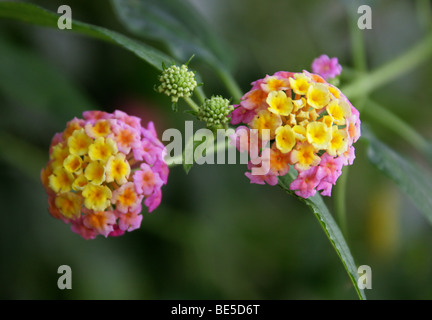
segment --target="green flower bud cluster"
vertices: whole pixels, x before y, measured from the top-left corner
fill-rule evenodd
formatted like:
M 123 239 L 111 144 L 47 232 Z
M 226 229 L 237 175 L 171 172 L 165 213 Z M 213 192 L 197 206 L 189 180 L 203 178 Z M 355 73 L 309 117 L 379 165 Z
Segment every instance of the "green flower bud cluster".
M 207 123 L 207 127 L 216 129 L 222 127 L 230 121 L 229 115 L 234 109 L 229 100 L 224 98 L 220 96 L 213 96 L 209 99 L 206 99 L 200 109 L 198 113 L 198 119 Z
M 192 71 L 188 71 L 188 68 L 185 64 L 180 67 L 173 65 L 168 68 L 164 69 L 162 73 L 159 77 L 161 84 L 157 87 L 157 91 L 171 97 L 172 102 L 175 103 L 177 102 L 179 98 L 185 98 L 191 96 L 193 92 L 197 85 L 195 78 L 195 73 Z

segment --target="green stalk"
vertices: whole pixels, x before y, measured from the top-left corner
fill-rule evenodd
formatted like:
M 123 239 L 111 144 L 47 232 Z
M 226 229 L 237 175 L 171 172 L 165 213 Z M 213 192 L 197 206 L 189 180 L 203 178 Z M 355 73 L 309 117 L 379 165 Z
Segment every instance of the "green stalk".
M 346 86 L 341 89 L 344 94 L 351 99 L 359 98 L 369 94 L 376 89 L 399 77 L 408 71 L 418 66 L 432 56 L 432 32 L 419 43 L 401 55 L 371 72 L 362 76 L 357 80 Z
M 428 141 L 413 128 L 407 123 L 396 115 L 388 110 L 378 103 L 369 99 L 365 105 L 363 111 L 368 116 L 383 126 L 389 129 L 412 145 L 415 148 L 419 151 L 429 156 L 431 155 L 431 146 Z
M 191 107 L 191 109 L 197 112 L 198 112 L 200 108 L 199 107 L 190 97 L 185 97 L 184 99 L 187 104 Z
M 214 69 L 217 73 L 219 77 L 225 85 L 232 97 L 235 103 L 238 103 L 243 95 L 241 90 L 234 78 L 232 77 L 231 73 L 224 68 L 220 67 L 222 68 L 214 68 Z
M 347 225 L 346 195 L 347 182 L 348 178 L 349 166 L 343 167 L 343 173 L 339 178 L 335 186 L 335 191 L 336 195 L 335 200 L 335 210 L 338 222 L 341 230 L 345 237 L 347 237 Z

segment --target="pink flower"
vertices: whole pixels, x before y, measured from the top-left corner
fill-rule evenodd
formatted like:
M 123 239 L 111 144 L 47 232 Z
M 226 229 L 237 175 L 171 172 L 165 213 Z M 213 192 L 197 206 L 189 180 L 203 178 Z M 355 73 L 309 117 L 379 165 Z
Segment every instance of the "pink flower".
M 315 166 L 305 171 L 300 172 L 297 177 L 290 185 L 289 189 L 295 191 L 296 195 L 305 198 L 313 197 L 316 193 L 316 188 L 320 182 L 322 178 L 321 174 L 318 171 L 318 167 Z
M 119 188 L 113 192 L 111 202 L 116 205 L 116 210 L 122 213 L 126 213 L 129 211 L 141 211 L 141 204 L 143 197 L 142 195 L 138 195 L 136 191 L 135 184 L 131 182 L 127 182 L 127 183 L 123 185 Z
M 93 229 L 103 236 L 107 237 L 109 233 L 113 231 L 113 227 L 116 223 L 116 217 L 114 213 L 110 211 L 99 211 L 101 212 L 96 212 L 85 215 L 83 219 L 83 225 L 89 229 Z
M 115 110 L 114 113 L 114 117 L 119 120 L 139 131 L 141 128 L 141 119 L 135 116 L 131 116 L 122 111 L 118 110 Z
M 160 188 L 156 188 L 158 189 L 155 189 L 152 195 L 145 199 L 144 203 L 148 208 L 148 212 L 150 213 L 158 207 L 161 201 L 162 197 L 161 189 Z
M 352 165 L 356 157 L 355 154 L 355 150 L 354 146 L 350 146 L 346 152 L 341 155 L 341 157 L 343 160 L 343 165 Z
M 320 175 L 322 175 L 324 180 L 332 184 L 335 184 L 337 180 L 342 173 L 342 169 L 344 160 L 342 157 L 334 157 L 330 156 L 326 151 L 321 157 L 321 161 L 319 165 L 318 170 L 320 171 Z
M 231 124 L 235 125 L 241 123 L 249 123 L 254 118 L 255 114 L 254 110 L 249 110 L 241 106 L 239 106 L 233 110 L 231 114 Z
M 132 231 L 137 229 L 140 227 L 143 216 L 136 211 L 132 211 L 134 212 L 130 212 L 124 213 L 119 215 L 119 219 L 118 224 L 120 230 L 125 231 Z
M 150 196 L 156 188 L 160 188 L 162 186 L 163 182 L 158 173 L 154 172 L 150 166 L 144 163 L 140 166 L 141 170 L 136 171 L 133 176 L 133 180 L 135 184 L 136 189 L 139 194 L 143 194 L 145 196 Z
M 140 141 L 140 131 L 129 125 L 125 123 L 118 123 L 115 125 L 113 125 L 114 139 L 117 144 L 118 150 L 126 154 L 128 154 L 133 146 Z
M 342 70 L 342 66 L 338 63 L 338 58 L 334 57 L 335 58 L 330 58 L 326 55 L 321 55 L 321 56 L 315 59 L 312 64 L 312 72 L 321 75 L 325 80 L 329 79 L 334 78 L 340 74 Z
M 104 119 L 108 119 L 112 118 L 112 115 L 106 112 L 95 110 L 93 111 L 84 111 L 83 113 L 83 117 L 84 119 L 89 121 L 94 122 L 98 120 Z
M 316 188 L 317 191 L 321 191 L 321 194 L 324 196 L 331 196 L 331 193 L 333 185 L 332 183 L 322 180 L 318 185 Z
M 71 230 L 75 233 L 81 235 L 82 238 L 86 240 L 95 239 L 98 234 L 95 230 L 91 228 L 87 228 L 83 223 L 83 221 L 84 217 L 80 217 L 80 218 L 76 220 L 71 222 Z

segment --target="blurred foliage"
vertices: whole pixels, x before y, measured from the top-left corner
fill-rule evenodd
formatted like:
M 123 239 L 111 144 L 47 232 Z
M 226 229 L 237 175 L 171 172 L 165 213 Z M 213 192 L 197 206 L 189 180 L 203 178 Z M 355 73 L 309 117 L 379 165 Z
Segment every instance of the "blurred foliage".
M 169 184 L 164 188 L 162 205 L 153 213 L 144 215 L 141 229 L 119 238 L 84 240 L 48 214 L 46 196 L 38 177 L 40 168 L 48 158 L 48 148 L 52 135 L 64 129 L 66 121 L 88 109 L 112 110 L 119 109 L 143 117 L 143 123 L 153 119 L 159 134 L 171 127 L 182 129 L 190 116 L 181 113 L 173 114 L 168 99 L 153 92 L 158 72 L 131 53 L 118 47 L 65 31 L 48 29 L 0 19 L 0 145 L 1 211 L 3 227 L 0 237 L 0 298 L 11 299 L 356 299 L 356 294 L 336 254 L 309 209 L 277 187 L 250 185 L 241 165 L 195 166 L 187 176 L 180 166 L 170 170 Z M 309 68 L 313 59 L 323 53 L 337 57 L 346 69 L 341 84 L 350 79 L 349 67 L 355 65 L 348 19 L 358 14 L 342 0 L 311 1 L 259 0 L 220 1 L 194 0 L 193 4 L 206 22 L 224 39 L 233 55 L 235 76 L 244 90 L 249 88 L 249 82 L 280 70 L 298 71 Z M 369 299 L 431 299 L 432 228 L 410 200 L 367 160 L 367 145 L 360 141 L 356 145 L 357 160 L 351 168 L 347 184 L 348 242 L 358 265 L 366 264 L 372 267 L 373 289 L 366 292 Z M 383 64 L 423 39 L 430 29 L 427 1 L 384 1 L 369 2 L 373 11 L 373 29 L 361 31 L 365 41 L 365 55 L 370 69 Z M 431 136 L 432 66 L 430 60 L 373 93 L 372 98 L 410 124 L 430 142 Z M 31 0 L 36 4 L 55 12 L 60 4 L 71 5 L 75 19 L 127 34 L 110 5 L 96 1 L 63 1 Z M 394 149 L 417 160 L 423 170 L 429 170 L 427 160 L 414 148 L 365 114 L 362 118 L 378 136 Z M 210 68 L 198 60 L 192 60 L 191 67 L 200 70 L 207 94 L 226 94 L 226 90 Z M 57 268 L 65 263 L 73 270 L 72 290 L 57 289 Z M 163 51 L 163 46 L 155 39 L 149 42 Z M 334 199 L 325 199 L 331 209 Z

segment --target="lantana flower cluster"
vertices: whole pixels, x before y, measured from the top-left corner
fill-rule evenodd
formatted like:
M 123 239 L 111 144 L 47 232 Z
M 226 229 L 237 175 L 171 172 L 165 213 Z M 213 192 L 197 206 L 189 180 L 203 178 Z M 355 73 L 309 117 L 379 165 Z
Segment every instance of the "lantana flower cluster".
M 98 111 L 85 111 L 82 119 L 75 118 L 68 122 L 64 131 L 55 135 L 52 140 L 49 152 L 49 162 L 41 173 L 41 179 L 48 195 L 49 211 L 52 216 L 71 225 L 71 230 L 86 239 L 93 239 L 99 234 L 106 237 L 123 235 L 125 231 L 131 231 L 139 228 L 142 220 L 142 201 L 150 213 L 158 207 L 162 198 L 161 187 L 167 183 L 169 170 L 164 158 L 166 152 L 164 146 L 158 139 L 153 123 L 149 122 L 146 129 L 141 124 L 141 119 L 118 110 L 113 113 Z
M 291 168 L 297 171 L 296 179 L 290 184 L 290 188 L 300 197 L 307 198 L 315 195 L 318 190 L 323 195 L 330 196 L 332 188 L 342 171 L 344 165 L 352 164 L 355 157 L 353 143 L 357 141 L 360 135 L 360 125 L 359 112 L 351 104 L 338 88 L 328 83 L 321 76 L 304 71 L 297 73 L 281 71 L 252 83 L 252 89 L 243 96 L 240 103 L 231 114 L 231 124 L 245 124 L 236 128 L 235 142 L 239 151 L 248 150 L 250 158 L 248 169 L 252 169 L 256 164 L 253 158 L 259 155 L 261 159 L 269 158 L 270 168 L 267 174 L 255 175 L 246 171 L 246 175 L 252 183 L 276 185 L 278 181 L 277 177 L 287 174 Z M 260 154 L 251 152 L 257 143 L 269 147 L 260 149 Z M 247 146 L 242 141 L 242 136 L 247 136 Z M 268 138 L 263 133 L 265 128 L 269 131 Z M 257 129 L 257 135 L 252 134 L 251 129 Z

